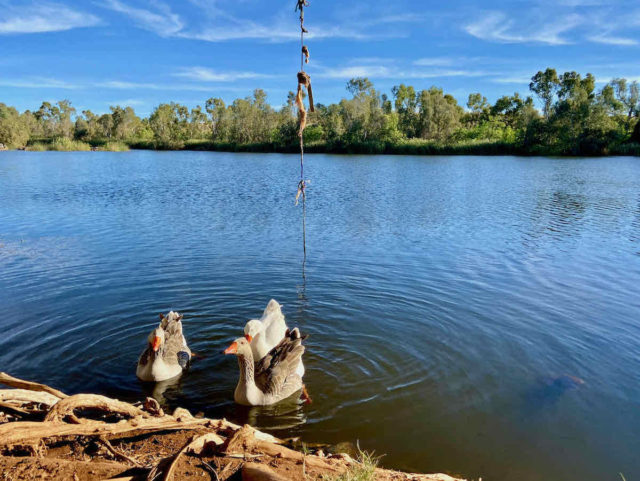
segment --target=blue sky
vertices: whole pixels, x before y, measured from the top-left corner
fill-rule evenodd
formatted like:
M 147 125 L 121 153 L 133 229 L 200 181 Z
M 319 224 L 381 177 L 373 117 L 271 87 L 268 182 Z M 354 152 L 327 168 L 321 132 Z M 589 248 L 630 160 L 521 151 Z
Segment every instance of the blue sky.
M 255 87 L 266 89 L 271 105 L 281 106 L 289 90 L 295 90 L 299 58 L 299 31 L 293 0 L 59 0 L 46 1 L 0 0 L 0 101 L 23 109 L 37 109 L 42 100 L 70 99 L 78 111 L 89 109 L 101 114 L 111 105 L 131 105 L 140 114 L 148 114 L 157 104 L 174 100 L 192 107 L 215 95 L 228 101 L 249 95 Z M 407 83 L 421 89 L 438 85 L 464 103 L 469 93 L 480 91 L 492 101 L 503 94 L 528 93 L 528 80 L 536 71 L 547 67 L 593 73 L 601 83 L 618 76 L 640 80 L 640 2 L 610 0 L 450 1 L 368 0 L 364 2 L 327 0 L 312 0 L 306 14 L 311 62 L 308 67 L 317 102 L 328 104 L 346 95 L 345 82 L 353 76 L 368 76 L 381 91 L 388 92 L 394 84 Z

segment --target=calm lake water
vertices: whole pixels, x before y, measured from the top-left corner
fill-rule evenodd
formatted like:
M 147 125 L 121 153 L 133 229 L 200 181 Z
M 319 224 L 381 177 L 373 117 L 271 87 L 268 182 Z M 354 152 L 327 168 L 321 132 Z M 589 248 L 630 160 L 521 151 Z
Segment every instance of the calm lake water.
M 279 435 L 326 443 L 353 442 L 382 455 L 385 466 L 495 480 L 617 480 L 621 471 L 629 481 L 640 476 L 640 158 L 574 159 L 491 157 L 307 156 L 306 173 L 310 183 L 307 206 L 307 261 L 303 266 L 301 208 L 293 205 L 299 169 L 297 156 L 185 152 L 73 153 L 0 152 L 0 369 L 21 377 L 46 382 L 70 393 L 93 391 L 136 401 L 151 390 L 135 379 L 135 364 L 158 313 L 174 309 L 185 313 L 184 330 L 193 350 L 203 355 L 178 384 L 157 387 L 154 394 L 170 405 L 181 405 L 213 416 L 254 423 Z M 290 403 L 267 409 L 237 408 L 231 399 L 238 374 L 236 360 L 221 354 L 249 318 L 258 317 L 271 297 L 282 303 L 289 323 L 309 333 L 306 381 L 314 401 L 309 407 Z

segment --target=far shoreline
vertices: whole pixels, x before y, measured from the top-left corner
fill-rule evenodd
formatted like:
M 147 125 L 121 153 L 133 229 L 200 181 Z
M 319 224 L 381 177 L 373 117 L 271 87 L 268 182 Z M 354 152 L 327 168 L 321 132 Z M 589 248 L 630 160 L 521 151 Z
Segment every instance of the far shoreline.
M 461 156 L 467 155 L 482 156 L 559 157 L 568 158 L 593 158 L 615 156 L 640 156 L 640 143 L 629 143 L 616 145 L 601 153 L 593 154 L 559 152 L 551 148 L 538 147 L 529 149 L 517 144 L 498 141 L 451 144 L 443 144 L 427 141 L 417 141 L 416 140 L 397 143 L 376 141 L 350 144 L 338 143 L 312 142 L 305 146 L 306 154 L 368 155 Z M 179 143 L 163 144 L 153 141 L 133 141 L 129 142 L 117 141 L 92 144 L 80 141 L 57 142 L 53 140 L 32 143 L 21 149 L 0 149 L 0 151 L 18 150 L 27 151 L 36 151 L 83 152 L 94 151 L 123 152 L 132 150 L 147 151 L 194 151 L 207 152 L 300 154 L 299 145 L 287 145 L 272 143 L 254 143 L 240 144 L 225 142 L 214 142 L 207 140 L 193 140 Z

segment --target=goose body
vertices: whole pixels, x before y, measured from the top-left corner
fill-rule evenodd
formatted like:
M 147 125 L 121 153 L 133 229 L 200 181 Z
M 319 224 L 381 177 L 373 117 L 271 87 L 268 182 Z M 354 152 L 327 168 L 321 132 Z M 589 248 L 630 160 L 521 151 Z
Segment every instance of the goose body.
M 291 331 L 286 331 L 284 336 L 280 343 L 258 362 L 254 362 L 253 353 L 249 336 L 237 339 L 225 350 L 225 354 L 235 354 L 238 358 L 240 374 L 238 383 L 234 393 L 234 400 L 239 404 L 253 406 L 270 405 L 285 399 L 304 387 L 302 378 L 296 371 L 301 357 L 305 349 L 301 342 L 307 337 L 301 336 L 298 328 Z
M 152 331 L 148 338 L 148 345 L 139 358 L 136 373 L 139 380 L 154 382 L 164 381 L 181 375 L 188 366 L 191 355 L 182 331 L 181 314 L 171 311 L 167 316 L 163 316 L 159 326 Z
M 276 300 L 271 299 L 266 307 L 260 320 L 252 320 L 248 321 L 244 329 L 244 334 L 249 335 L 252 339 L 250 343 L 254 360 L 257 362 L 262 359 L 275 347 L 283 340 L 288 329 L 280 304 Z M 305 369 L 301 359 L 296 369 L 300 377 L 304 377 Z

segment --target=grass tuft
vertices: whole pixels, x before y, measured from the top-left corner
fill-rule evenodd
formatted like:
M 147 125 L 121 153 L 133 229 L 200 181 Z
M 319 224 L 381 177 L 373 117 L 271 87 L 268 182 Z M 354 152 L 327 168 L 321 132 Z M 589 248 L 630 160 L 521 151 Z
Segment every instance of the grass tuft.
M 91 151 L 91 146 L 87 143 L 63 137 L 54 139 L 49 145 L 49 150 L 54 151 Z
M 128 145 L 122 142 L 116 141 L 109 141 L 102 145 L 97 147 L 96 150 L 100 151 L 121 152 L 125 152 L 130 150 Z
M 39 152 L 47 151 L 48 149 L 47 145 L 38 142 L 30 145 L 26 147 L 27 152 L 28 151 L 32 151 Z
M 335 477 L 327 478 L 327 481 L 375 481 L 375 471 L 378 465 L 380 457 L 375 455 L 374 452 L 370 453 L 360 450 L 356 461 L 358 463 L 351 466 L 343 473 Z

